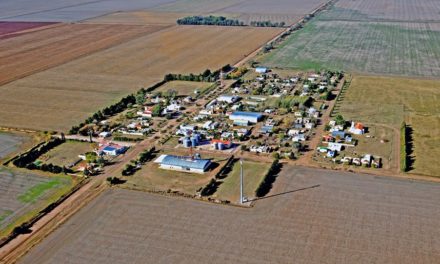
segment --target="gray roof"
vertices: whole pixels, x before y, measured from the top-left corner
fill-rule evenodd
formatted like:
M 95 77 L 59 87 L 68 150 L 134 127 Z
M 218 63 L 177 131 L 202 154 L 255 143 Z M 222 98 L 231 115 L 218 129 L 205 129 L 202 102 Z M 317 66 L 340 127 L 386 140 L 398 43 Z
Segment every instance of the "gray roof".
M 181 156 L 167 155 L 161 162 L 161 164 L 166 165 L 176 166 L 193 168 L 194 169 L 205 169 L 210 165 L 211 161 L 207 159 L 194 159 L 190 157 Z

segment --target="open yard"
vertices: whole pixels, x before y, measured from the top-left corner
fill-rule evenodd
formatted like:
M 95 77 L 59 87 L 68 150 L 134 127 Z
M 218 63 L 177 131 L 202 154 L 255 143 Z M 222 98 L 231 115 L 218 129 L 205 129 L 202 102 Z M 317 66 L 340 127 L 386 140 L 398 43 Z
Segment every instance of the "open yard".
M 39 160 L 42 160 L 44 163 L 57 165 L 62 167 L 64 166 L 68 166 L 73 163 L 79 159 L 78 155 L 83 154 L 87 152 L 92 152 L 96 146 L 96 144 L 86 143 L 88 142 L 70 141 L 66 141 L 66 142 L 58 146 L 46 153 L 39 157 Z
M 244 192 L 244 196 L 250 199 L 255 198 L 255 192 L 258 187 L 264 178 L 269 169 L 271 164 L 269 163 L 256 162 L 244 160 L 243 163 Z M 224 200 L 228 200 L 236 204 L 239 200 L 240 194 L 240 163 L 238 160 L 234 165 L 232 170 L 220 185 L 217 190 L 213 197 L 218 198 Z
M 344 96 L 338 111 L 347 120 L 353 119 L 368 124 L 391 127 L 400 133 L 399 129 L 402 121 L 406 121 L 413 131 L 412 138 L 414 146 L 413 147 L 414 168 L 411 172 L 429 175 L 440 176 L 440 166 L 437 161 L 440 154 L 440 110 L 438 106 L 440 101 L 440 81 L 418 79 L 396 78 L 364 76 L 355 76 L 350 86 Z
M 293 34 L 274 51 L 263 56 L 261 60 L 264 65 L 275 67 L 289 67 L 303 69 L 330 69 L 379 74 L 414 76 L 440 76 L 440 27 L 436 21 L 400 20 L 387 20 L 369 19 L 358 13 L 361 11 L 345 10 L 343 15 L 339 7 L 334 7 L 329 10 L 320 14 L 301 30 Z M 385 13 L 399 5 L 393 6 L 387 1 L 344 1 L 351 3 L 375 3 L 380 2 L 390 8 L 383 8 Z M 419 6 L 424 6 L 424 2 L 431 1 L 413 1 L 413 6 L 405 4 L 405 14 L 411 14 L 410 6 L 415 10 Z M 352 14 L 353 18 L 344 18 L 345 14 Z
M 44 176 L 22 170 L 12 170 L 5 168 L 0 168 L 0 238 L 2 238 L 12 231 L 14 227 L 29 220 L 41 210 L 70 190 L 76 182 L 67 176 Z
M 208 171 L 203 174 L 191 173 L 169 170 L 160 169 L 158 164 L 153 162 L 149 162 L 144 165 L 141 170 L 138 171 L 132 176 L 123 177 L 127 182 L 121 187 L 126 188 L 143 190 L 164 191 L 171 190 L 193 195 L 201 188 L 206 186 L 215 175 L 226 162 L 229 156 L 208 154 L 201 153 L 202 159 L 211 159 L 212 164 Z M 185 156 L 189 156 L 189 149 L 187 150 L 176 150 L 171 153 L 167 152 L 168 153 L 161 152 L 156 155 L 169 154 Z
M 259 200 L 253 208 L 241 208 L 211 204 L 187 199 L 167 197 L 140 192 L 117 189 L 108 190 L 84 208 L 51 234 L 22 259 L 21 263 L 124 263 L 321 263 L 376 263 L 436 263 L 440 257 L 440 231 L 437 224 L 440 214 L 440 185 L 436 183 L 409 181 L 394 178 L 292 167 L 285 167 L 275 183 L 275 187 L 267 198 Z
M 142 87 L 147 87 L 163 79 L 165 73 L 199 73 L 208 68 L 217 69 L 227 64 L 233 64 L 251 53 L 277 34 L 281 29 L 230 27 L 177 26 L 131 40 L 122 44 L 81 58 L 51 69 L 29 76 L 0 87 L 1 94 L 0 103 L 0 122 L 3 126 L 38 129 L 43 130 L 67 130 L 73 125 L 80 123 L 87 117 L 102 108 L 118 101 L 121 97 Z M 110 28 L 114 25 L 105 25 Z
M 193 93 L 197 90 L 201 93 L 212 86 L 213 84 L 214 83 L 205 82 L 201 82 L 181 81 L 171 81 L 161 86 L 152 92 L 166 92 L 172 90 L 177 91 L 179 96 L 187 96 L 189 95 L 194 97 L 197 94 Z

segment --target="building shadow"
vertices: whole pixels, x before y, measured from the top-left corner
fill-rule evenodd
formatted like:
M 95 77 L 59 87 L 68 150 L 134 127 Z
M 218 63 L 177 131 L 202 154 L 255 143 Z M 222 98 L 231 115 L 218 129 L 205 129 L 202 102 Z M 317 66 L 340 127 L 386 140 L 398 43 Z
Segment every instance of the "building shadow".
M 311 187 L 306 187 L 294 190 L 283 192 L 275 194 L 262 197 L 258 198 L 255 198 L 249 201 L 256 201 L 264 199 L 273 198 L 279 196 L 286 195 L 292 193 L 306 190 L 320 187 L 320 185 L 318 183 L 317 185 L 309 186 Z

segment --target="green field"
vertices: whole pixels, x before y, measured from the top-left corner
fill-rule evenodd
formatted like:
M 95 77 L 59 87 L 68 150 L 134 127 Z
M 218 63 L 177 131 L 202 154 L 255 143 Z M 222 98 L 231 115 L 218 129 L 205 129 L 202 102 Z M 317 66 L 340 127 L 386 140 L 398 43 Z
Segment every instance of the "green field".
M 255 198 L 255 192 L 258 187 L 262 181 L 268 170 L 271 164 L 267 163 L 248 161 L 244 160 L 243 163 L 244 192 L 244 196 L 250 199 Z M 235 203 L 239 200 L 240 194 L 240 190 L 239 186 L 240 180 L 240 162 L 236 161 L 234 165 L 233 169 L 221 184 L 216 192 L 213 197 L 231 201 Z
M 355 76 L 349 88 L 342 98 L 342 102 L 336 113 L 342 114 L 346 120 L 353 119 L 364 123 L 382 127 L 389 127 L 398 132 L 402 121 L 405 121 L 413 131 L 412 135 L 413 149 L 411 156 L 414 160 L 413 165 L 413 169 L 409 172 L 428 175 L 440 176 L 440 166 L 437 159 L 440 155 L 440 110 L 439 106 L 440 98 L 440 81 L 417 79 L 398 78 L 363 76 Z M 386 138 L 392 140 L 388 135 Z
M 290 36 L 278 47 L 273 51 L 264 55 L 260 59 L 262 64 L 270 67 L 295 68 L 307 70 L 312 69 L 316 70 L 323 69 L 344 70 L 356 72 L 392 75 L 419 76 L 440 76 L 440 29 L 436 23 L 399 22 L 366 21 L 358 20 L 339 20 L 334 12 L 341 12 L 334 8 L 319 15 L 305 26 L 302 30 L 297 31 Z

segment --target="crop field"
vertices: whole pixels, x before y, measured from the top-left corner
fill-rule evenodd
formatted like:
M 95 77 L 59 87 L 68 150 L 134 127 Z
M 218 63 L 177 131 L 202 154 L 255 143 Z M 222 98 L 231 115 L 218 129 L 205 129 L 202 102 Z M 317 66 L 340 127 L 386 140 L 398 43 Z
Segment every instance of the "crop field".
M 103 25 L 71 24 L 67 24 L 40 31 L 0 41 L 0 84 L 4 84 L 20 78 L 64 63 L 74 59 L 121 43 L 130 39 L 162 29 L 164 27 L 152 26 Z
M 166 12 L 155 11 L 141 10 L 143 11 L 122 12 L 118 12 L 107 15 L 94 18 L 84 21 L 84 22 L 89 24 L 93 23 L 100 24 L 115 24 L 126 25 L 124 24 L 133 25 L 175 25 L 177 20 L 178 19 L 186 16 L 195 15 L 191 13 Z
M 64 176 L 41 176 L 37 174 L 18 170 L 14 171 L 4 168 L 0 168 L 0 238 L 8 234 L 16 226 L 26 221 L 30 220 L 33 216 L 52 202 L 56 201 L 59 197 L 68 191 L 74 183 L 70 177 Z
M 302 69 L 343 69 L 349 71 L 393 75 L 422 76 L 440 76 L 440 31 L 438 27 L 432 29 L 432 24 L 391 23 L 367 22 L 337 21 L 323 21 L 316 19 L 306 25 L 304 29 L 292 35 L 273 52 L 269 53 L 262 58 L 262 64 L 274 67 L 290 67 Z
M 407 21 L 439 21 L 440 7 L 437 0 L 355 0 L 357 1 L 349 0 L 340 0 L 335 4 L 336 9 L 328 18 L 346 20 L 366 20 L 370 21 L 374 20 Z
M 49 163 L 60 166 L 67 166 L 73 163 L 79 159 L 78 155 L 83 154 L 87 152 L 91 152 L 94 150 L 95 144 L 91 144 L 86 142 L 72 141 L 67 141 L 46 153 L 42 155 L 39 159 L 40 160 L 44 161 L 44 163 L 49 164 Z
M 147 1 L 143 0 L 132 0 L 128 1 L 124 0 L 97 0 L 93 1 L 87 0 L 24 0 L 19 2 L 12 0 L 5 0 L 0 2 L 0 20 L 7 21 L 41 21 L 45 22 L 49 21 L 62 22 L 71 22 L 78 21 L 104 15 L 110 13 L 121 11 L 127 11 L 139 9 L 153 8 L 153 7 L 175 1 L 177 0 L 151 0 Z
M 293 167 L 285 167 L 275 183 L 275 187 L 267 198 L 258 200 L 254 208 L 241 208 L 211 204 L 192 200 L 168 197 L 118 189 L 108 190 L 80 211 L 33 249 L 22 259 L 21 263 L 156 263 L 291 263 L 322 263 L 323 259 L 328 263 L 436 263 L 440 256 L 440 231 L 437 226 L 440 215 L 440 185 L 436 183 L 422 182 L 367 175 Z
M 438 106 L 440 99 L 440 81 L 418 79 L 396 78 L 365 76 L 355 76 L 343 99 L 339 112 L 347 119 L 354 119 L 362 122 L 374 124 L 382 126 L 387 125 L 398 130 L 402 121 L 406 121 L 409 126 L 413 129 L 414 157 L 414 169 L 410 172 L 438 176 L 440 176 L 440 166 L 436 160 L 440 153 L 440 110 Z
M 12 153 L 16 152 L 24 142 L 28 140 L 24 135 L 12 134 L 0 132 L 0 160 L 4 158 Z
M 264 178 L 269 169 L 271 164 L 267 163 L 255 162 L 243 160 L 244 196 L 250 199 L 255 198 L 255 192 L 260 184 Z M 240 182 L 240 164 L 237 160 L 234 165 L 233 169 L 221 184 L 216 192 L 213 196 L 215 198 L 219 198 L 223 200 L 228 200 L 235 203 L 235 202 L 239 201 L 240 194 L 240 190 L 239 186 Z
M 152 92 L 166 92 L 172 90 L 177 91 L 179 96 L 188 95 L 194 96 L 196 90 L 200 92 L 201 93 L 213 85 L 213 83 L 205 82 L 201 82 L 181 81 L 171 81 L 161 86 Z
M 53 25 L 55 23 L 45 22 L 8 22 L 0 21 L 0 40 L 16 36 L 24 33 L 29 32 L 43 28 L 47 26 Z
M 176 26 L 138 38 L 42 72 L 18 80 L 0 87 L 2 95 L 0 99 L 0 123 L 4 126 L 36 129 L 41 130 L 67 130 L 73 125 L 77 124 L 96 111 L 119 100 L 123 96 L 142 87 L 147 87 L 163 79 L 164 75 L 168 73 L 199 73 L 208 68 L 217 69 L 227 64 L 233 64 L 251 53 L 277 34 L 281 29 L 273 29 L 234 27 Z

